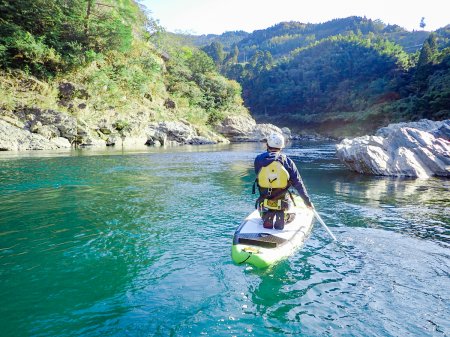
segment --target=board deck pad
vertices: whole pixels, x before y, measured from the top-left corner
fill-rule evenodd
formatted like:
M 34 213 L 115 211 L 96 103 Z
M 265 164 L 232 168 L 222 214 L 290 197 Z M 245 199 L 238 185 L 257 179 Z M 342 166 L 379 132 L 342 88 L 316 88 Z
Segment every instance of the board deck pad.
M 276 247 L 281 244 L 287 241 L 286 239 L 267 233 L 242 233 L 236 236 L 238 243 L 246 244 L 250 244 L 256 246 L 271 248 Z

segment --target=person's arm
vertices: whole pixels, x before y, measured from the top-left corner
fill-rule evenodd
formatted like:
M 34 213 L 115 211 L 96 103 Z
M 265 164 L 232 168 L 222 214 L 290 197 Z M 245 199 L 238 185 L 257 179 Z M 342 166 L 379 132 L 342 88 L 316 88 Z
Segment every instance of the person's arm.
M 286 167 L 290 175 L 290 182 L 291 184 L 296 190 L 304 202 L 307 207 L 313 207 L 312 203 L 306 190 L 306 188 L 303 182 L 299 172 L 295 164 L 290 158 L 286 157 Z

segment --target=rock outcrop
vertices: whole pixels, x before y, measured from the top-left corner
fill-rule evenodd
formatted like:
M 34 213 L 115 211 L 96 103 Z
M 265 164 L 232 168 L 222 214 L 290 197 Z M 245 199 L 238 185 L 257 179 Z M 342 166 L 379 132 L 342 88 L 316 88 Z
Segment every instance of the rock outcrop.
M 64 148 L 70 148 L 71 146 L 70 142 L 66 139 L 58 136 L 53 138 L 50 140 L 40 134 L 31 132 L 17 127 L 3 120 L 0 120 L 0 151 L 10 151 L 33 150 L 50 150 Z
M 233 116 L 229 116 L 218 126 L 216 130 L 212 130 L 205 126 L 196 126 L 184 120 L 172 121 L 150 122 L 155 119 L 155 113 L 150 109 L 143 108 L 144 111 L 131 111 L 126 114 L 121 114 L 110 107 L 100 112 L 92 108 L 88 103 L 90 96 L 86 88 L 74 83 L 65 81 L 58 84 L 58 104 L 70 113 L 47 109 L 24 107 L 20 110 L 10 111 L 4 111 L 0 109 L 0 150 L 39 150 L 76 147 L 92 147 L 115 146 L 129 147 L 146 146 L 165 146 L 189 144 L 197 145 L 236 142 L 244 141 L 257 142 L 264 140 L 271 132 L 283 133 L 287 140 L 291 138 L 290 130 L 286 128 L 282 130 L 271 124 L 257 124 L 253 118 L 245 114 L 244 108 Z M 159 103 L 159 108 L 172 113 L 178 109 L 176 102 L 169 97 Z M 146 98 L 153 102 L 152 96 Z
M 24 150 L 49 150 L 61 148 L 70 148 L 71 146 L 88 147 L 121 146 L 125 147 L 148 146 L 169 146 L 189 144 L 194 145 L 224 143 L 229 142 L 226 138 L 207 129 L 203 130 L 198 129 L 193 125 L 186 121 L 148 122 L 148 116 L 143 116 L 139 113 L 134 114 L 129 120 L 118 120 L 112 121 L 105 118 L 93 123 L 53 110 L 29 109 L 11 115 L 0 115 L 0 150 L 13 150 L 17 151 Z
M 129 147 L 146 146 L 169 146 L 189 144 L 193 145 L 238 142 L 259 142 L 265 140 L 270 133 L 275 132 L 283 134 L 288 139 L 292 138 L 289 128 L 281 129 L 271 124 L 257 124 L 254 119 L 247 115 L 237 115 L 228 117 L 218 126 L 214 132 L 205 128 L 199 128 L 185 120 L 175 121 L 150 122 L 151 117 L 148 113 L 140 112 L 131 113 L 126 116 L 120 116 L 112 110 L 110 114 L 103 114 L 101 118 L 96 120 L 91 117 L 88 122 L 82 118 L 53 110 L 32 108 L 14 112 L 14 114 L 0 114 L 1 127 L 0 132 L 0 149 L 7 150 L 48 150 L 60 148 L 81 147 L 93 147 L 116 146 Z M 77 89 L 68 82 L 60 86 L 61 98 L 69 101 L 75 94 L 79 95 L 83 93 L 81 89 Z
M 216 136 L 214 140 L 214 135 L 209 134 L 210 137 L 206 137 L 199 134 L 195 127 L 191 124 L 185 121 L 174 121 L 172 122 L 168 122 L 150 123 L 146 130 L 147 139 L 146 144 L 155 146 L 168 145 L 178 145 L 189 144 L 193 145 L 210 144 L 215 144 L 218 142 L 226 142 L 226 139 L 221 139 Z
M 227 116 L 220 124 L 216 126 L 216 131 L 223 135 L 231 141 L 234 142 L 259 142 L 264 140 L 273 132 L 279 133 L 284 135 L 286 139 L 291 139 L 291 131 L 287 128 L 282 129 L 272 124 L 257 124 L 254 119 L 247 115 L 239 115 L 235 116 Z
M 404 176 L 424 178 L 436 176 L 450 177 L 450 120 L 435 122 L 427 120 L 422 120 L 418 122 L 392 124 L 387 127 L 379 129 L 374 136 L 365 136 L 352 139 L 344 139 L 336 148 L 338 157 L 349 169 L 361 173 L 394 176 Z

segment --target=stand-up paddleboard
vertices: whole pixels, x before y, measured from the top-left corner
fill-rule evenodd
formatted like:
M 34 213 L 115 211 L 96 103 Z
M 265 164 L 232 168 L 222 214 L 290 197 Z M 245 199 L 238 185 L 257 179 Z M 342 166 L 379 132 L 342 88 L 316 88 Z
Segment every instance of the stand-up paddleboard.
M 287 211 L 296 215 L 292 222 L 286 224 L 283 230 L 269 229 L 263 228 L 263 221 L 257 209 L 247 217 L 237 229 L 234 235 L 232 249 L 232 258 L 235 263 L 240 264 L 247 263 L 258 268 L 265 268 L 289 256 L 301 247 L 310 234 L 312 228 L 314 215 L 313 211 L 307 208 L 299 196 L 294 197 L 296 206 Z

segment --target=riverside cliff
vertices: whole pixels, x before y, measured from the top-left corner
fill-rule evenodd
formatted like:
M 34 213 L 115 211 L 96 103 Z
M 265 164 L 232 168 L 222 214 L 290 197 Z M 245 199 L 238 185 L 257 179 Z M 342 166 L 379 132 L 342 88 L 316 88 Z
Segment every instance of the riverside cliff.
M 250 129 L 260 130 L 242 103 L 241 85 L 219 74 L 212 59 L 204 52 L 194 47 L 189 47 L 167 34 L 138 2 L 131 0 L 120 1 L 104 0 L 101 6 L 91 2 L 80 2 L 79 6 L 68 6 L 57 1 L 50 6 L 38 5 L 31 0 L 1 2 L 0 9 L 2 16 L 0 23 L 0 150 L 56 149 L 77 146 L 118 146 L 196 144 L 227 142 L 227 126 L 230 120 L 242 118 L 251 124 Z M 254 131 L 245 138 L 259 140 L 265 132 Z
M 258 124 L 248 115 L 230 115 L 210 129 L 194 125 L 186 120 L 153 122 L 149 113 L 141 112 L 128 114 L 125 119 L 120 119 L 116 114 L 104 115 L 95 122 L 88 123 L 71 115 L 53 110 L 45 110 L 34 108 L 29 108 L 14 114 L 4 114 L 0 116 L 0 151 L 43 150 L 50 150 L 77 147 L 94 147 L 117 146 L 123 147 L 152 146 L 169 146 L 189 144 L 194 145 L 224 143 L 243 141 L 255 142 L 264 140 L 271 132 L 283 133 L 288 140 L 291 136 L 290 130 L 286 128 L 281 129 L 271 124 Z

